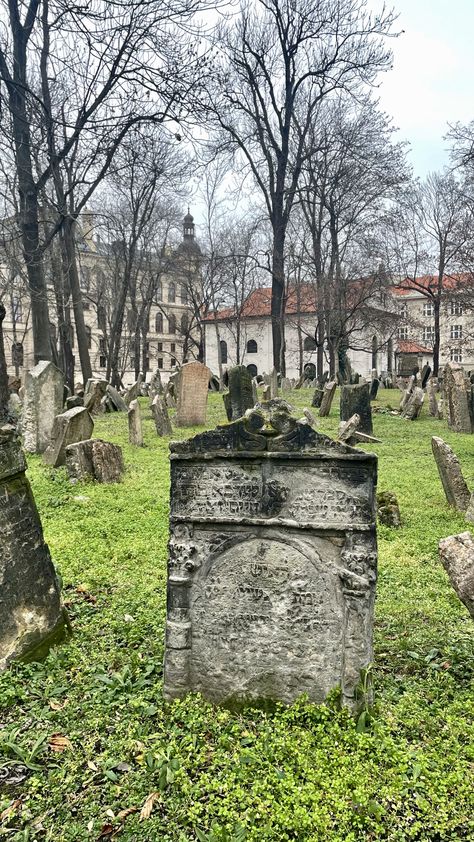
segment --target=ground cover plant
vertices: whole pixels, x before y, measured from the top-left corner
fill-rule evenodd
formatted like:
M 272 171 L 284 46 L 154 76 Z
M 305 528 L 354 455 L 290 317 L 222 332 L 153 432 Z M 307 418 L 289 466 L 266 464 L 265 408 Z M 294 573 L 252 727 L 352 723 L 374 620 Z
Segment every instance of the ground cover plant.
M 408 840 L 474 840 L 474 626 L 449 584 L 437 556 L 438 539 L 467 529 L 465 519 L 447 506 L 431 453 L 430 435 L 439 434 L 450 443 L 461 460 L 469 486 L 474 489 L 474 436 L 450 433 L 444 421 L 431 420 L 425 411 L 416 423 L 382 413 L 374 416 L 374 431 L 384 442 L 372 447 L 379 455 L 379 490 L 395 491 L 404 521 L 399 531 L 379 526 L 379 570 L 373 668 L 375 706 L 357 720 L 338 708 L 336 695 L 320 707 L 304 702 L 269 713 L 249 709 L 238 715 L 211 706 L 197 696 L 166 705 L 161 698 L 169 483 L 168 440 L 156 437 L 147 403 L 143 398 L 145 448 L 129 447 L 125 414 L 98 419 L 94 434 L 123 445 L 127 471 L 121 485 L 69 484 L 63 469 L 53 471 L 31 456 L 28 470 L 51 552 L 61 575 L 74 635 L 40 663 L 17 664 L 0 676 L 0 839 L 66 842 L 105 839 L 175 842 L 305 841 Z M 225 420 L 221 395 L 210 395 L 208 427 Z M 333 435 L 337 432 L 338 407 L 335 401 L 329 418 L 318 419 L 318 428 Z M 375 406 L 397 405 L 399 392 L 381 390 Z M 309 404 L 311 391 L 292 392 L 290 400 L 300 408 Z M 176 438 L 198 431 L 181 430 Z

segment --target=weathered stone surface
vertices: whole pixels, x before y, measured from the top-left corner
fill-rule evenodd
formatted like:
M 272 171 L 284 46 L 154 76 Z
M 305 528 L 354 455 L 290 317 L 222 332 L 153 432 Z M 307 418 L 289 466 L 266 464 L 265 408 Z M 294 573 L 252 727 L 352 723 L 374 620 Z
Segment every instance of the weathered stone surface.
M 423 405 L 425 394 L 423 390 L 419 387 L 414 386 L 411 391 L 405 403 L 401 415 L 408 420 L 416 420 L 419 416 Z
M 378 378 L 374 378 L 371 383 L 370 388 L 370 401 L 372 401 L 376 400 L 380 383 L 379 379 Z
M 128 410 L 128 420 L 129 440 L 130 444 L 140 447 L 143 446 L 143 437 L 141 413 L 140 406 L 137 399 L 130 402 Z
M 91 415 L 98 415 L 103 409 L 101 404 L 103 399 L 106 394 L 108 384 L 106 380 L 102 380 L 91 378 L 87 381 L 84 393 L 84 405 Z
M 278 397 L 278 375 L 277 371 L 275 367 L 273 367 L 270 378 L 270 395 L 271 399 Z
M 321 702 L 332 688 L 340 687 L 344 704 L 354 707 L 361 672 L 372 660 L 372 620 L 376 573 L 375 500 L 376 457 L 335 442 L 293 418 L 283 424 L 281 407 L 267 419 L 263 411 L 251 409 L 244 419 L 171 445 L 171 499 L 164 693 L 167 699 L 198 691 L 214 702 L 234 703 L 281 700 L 289 703 L 305 692 L 313 702 Z
M 427 386 L 429 379 L 431 375 L 431 368 L 429 364 L 425 364 L 423 367 L 421 374 L 421 388 L 425 389 Z
M 120 394 L 114 387 L 107 383 L 106 393 L 105 397 L 109 400 L 108 401 L 109 405 L 112 411 L 128 412 L 128 407 L 124 399 Z
M 401 526 L 401 518 L 400 511 L 396 495 L 392 492 L 386 491 L 377 494 L 377 516 L 380 523 L 392 528 L 397 528 Z
M 329 381 L 325 383 L 323 391 L 323 395 L 320 406 L 319 411 L 319 416 L 322 417 L 329 416 L 332 403 L 335 393 L 337 384 L 335 380 L 333 381 Z
M 245 366 L 236 366 L 228 369 L 228 377 L 229 395 L 227 416 L 229 421 L 236 420 L 244 416 L 247 409 L 253 408 L 254 404 L 252 385 L 252 379 L 250 374 Z M 227 411 L 227 406 L 225 400 L 224 401 Z
M 43 453 L 49 444 L 55 417 L 62 412 L 64 379 L 62 373 L 51 362 L 41 361 L 31 370 L 26 372 L 25 383 L 25 391 L 22 424 L 25 450 L 32 453 Z
M 356 385 L 344 385 L 341 387 L 340 408 L 340 420 L 347 421 L 355 414 L 359 415 L 360 422 L 358 427 L 359 431 L 372 435 L 373 434 L 372 413 L 370 401 L 370 385 L 367 383 L 360 383 Z
M 470 502 L 467 509 L 465 517 L 468 522 L 474 523 L 474 493 L 473 491 L 470 498 Z
M 26 465 L 19 443 L 11 429 L 3 427 L 0 436 L 0 670 L 4 669 L 14 659 L 39 656 L 45 652 L 50 644 L 61 638 L 64 632 L 65 617 L 61 603 L 59 585 L 47 546 L 44 540 L 41 524 L 29 483 L 24 473 Z
M 162 395 L 164 391 L 161 379 L 161 373 L 158 367 L 154 372 L 150 381 L 149 390 L 150 406 L 154 399 L 157 394 Z
M 324 393 L 323 389 L 317 388 L 316 388 L 312 399 L 312 403 L 311 404 L 313 408 L 320 408 Z
M 185 427 L 202 425 L 206 423 L 206 416 L 209 380 L 211 373 L 208 367 L 198 362 L 191 362 L 183 365 L 180 370 L 177 387 L 178 392 L 176 422 L 177 426 Z
M 427 387 L 429 402 L 429 413 L 431 417 L 437 418 L 441 418 L 442 414 L 439 407 L 437 398 L 438 388 L 438 382 L 437 378 L 432 378 L 429 382 Z
M 90 414 L 85 407 L 75 407 L 55 417 L 50 444 L 44 454 L 44 462 L 54 467 L 59 467 L 65 463 L 67 446 L 91 437 L 93 431 L 94 423 Z
M 470 501 L 470 494 L 463 476 L 459 460 L 449 445 L 438 437 L 432 437 L 432 450 L 437 466 L 439 474 L 448 503 L 460 511 L 465 512 L 468 508 Z
M 281 388 L 282 392 L 285 391 L 290 391 L 292 388 L 292 384 L 290 379 L 285 377 L 283 377 L 281 383 Z
M 123 456 L 120 446 L 98 439 L 89 439 L 66 447 L 66 468 L 70 479 L 75 481 L 87 479 L 94 479 L 102 483 L 112 483 L 121 481 L 124 470 Z
M 84 398 L 78 395 L 74 395 L 67 398 L 66 403 L 66 409 L 69 410 L 78 407 L 84 407 Z
M 129 406 L 131 402 L 139 397 L 141 393 L 141 388 L 143 380 L 143 375 L 139 373 L 138 378 L 134 384 L 130 388 L 126 390 L 124 397 L 125 405 Z
M 360 424 L 360 416 L 356 413 L 346 421 L 341 421 L 339 425 L 338 437 L 341 442 L 345 442 L 349 443 L 353 437 L 354 433 L 358 428 Z
M 457 535 L 447 537 L 439 542 L 440 559 L 449 577 L 451 583 L 456 593 L 468 610 L 474 620 L 474 538 L 470 532 L 465 532 Z
M 151 409 L 155 423 L 156 431 L 159 436 L 171 436 L 173 432 L 172 426 L 170 421 L 166 402 L 163 396 L 156 394 L 152 404 Z
M 262 400 L 265 401 L 269 401 L 271 398 L 271 389 L 270 385 L 266 385 L 263 387 L 262 396 Z
M 470 386 L 461 363 L 446 363 L 443 376 L 444 400 L 447 423 L 449 427 L 457 432 L 472 433 L 474 428 L 473 421 L 471 414 L 471 393 Z

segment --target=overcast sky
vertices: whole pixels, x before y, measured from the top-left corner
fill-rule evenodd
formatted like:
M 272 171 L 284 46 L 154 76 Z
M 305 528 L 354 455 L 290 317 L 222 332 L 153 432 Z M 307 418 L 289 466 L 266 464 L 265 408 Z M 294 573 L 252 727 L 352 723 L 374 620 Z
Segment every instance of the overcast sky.
M 391 0 L 399 15 L 398 27 L 406 32 L 392 43 L 394 55 L 394 70 L 384 75 L 379 93 L 382 107 L 393 117 L 394 123 L 400 130 L 400 137 L 411 142 L 410 158 L 416 175 L 423 177 L 430 171 L 438 169 L 448 162 L 447 143 L 443 139 L 449 122 L 474 120 L 474 55 L 472 51 L 472 34 L 474 30 L 474 0 Z M 374 0 L 371 4 L 376 9 L 379 4 Z

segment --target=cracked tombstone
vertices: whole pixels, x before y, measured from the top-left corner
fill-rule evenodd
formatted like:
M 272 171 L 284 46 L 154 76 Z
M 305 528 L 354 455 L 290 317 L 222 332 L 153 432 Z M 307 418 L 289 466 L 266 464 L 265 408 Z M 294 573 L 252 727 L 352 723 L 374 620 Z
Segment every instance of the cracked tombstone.
M 320 434 L 276 407 L 270 414 L 270 426 L 262 410 L 250 410 L 243 419 L 171 445 L 171 497 L 164 693 L 167 700 L 197 692 L 213 702 L 238 706 L 251 701 L 291 703 L 305 692 L 312 702 L 322 702 L 330 691 L 340 687 L 343 703 L 355 710 L 362 702 L 357 696 L 361 675 L 372 660 L 372 631 L 376 573 L 375 494 L 377 456 L 355 450 Z
M 25 390 L 22 419 L 22 430 L 25 450 L 31 453 L 43 453 L 49 445 L 55 418 L 62 412 L 63 404 L 64 379 L 62 374 L 52 362 L 42 361 L 25 374 Z
M 143 382 L 143 378 L 142 374 L 139 374 L 137 379 L 133 385 L 126 390 L 124 396 L 124 400 L 127 406 L 128 407 L 132 401 L 137 399 L 141 394 L 141 387 Z
M 66 447 L 71 444 L 90 438 L 93 432 L 94 422 L 88 410 L 83 407 L 74 407 L 55 417 L 50 444 L 43 456 L 44 462 L 56 468 L 65 464 L 66 454 Z
M 323 394 L 319 410 L 319 416 L 324 417 L 329 416 L 330 411 L 332 403 L 335 393 L 337 384 L 335 380 L 324 383 Z
M 454 589 L 457 595 L 469 611 L 470 615 L 474 620 L 474 540 L 472 534 L 467 531 L 456 535 L 447 537 L 439 542 L 440 559 Z
M 137 399 L 130 401 L 128 409 L 128 419 L 129 443 L 138 447 L 143 447 L 143 435 L 141 413 L 140 406 Z
M 461 466 L 457 457 L 449 445 L 440 438 L 435 436 L 431 440 L 433 454 L 448 504 L 454 507 L 461 512 L 467 512 L 470 501 L 470 493 L 463 476 Z
M 84 393 L 84 407 L 93 415 L 99 415 L 103 410 L 102 401 L 107 391 L 107 381 L 103 379 L 102 380 L 91 378 L 87 381 Z
M 154 399 L 157 394 L 163 395 L 164 391 L 161 379 L 161 373 L 158 367 L 154 372 L 151 378 L 149 386 L 150 407 Z
M 356 385 L 344 385 L 341 387 L 340 408 L 340 421 L 347 421 L 356 413 L 360 418 L 360 422 L 358 428 L 360 431 L 369 435 L 373 435 L 373 429 L 370 390 L 371 388 L 369 383 L 360 383 Z
M 444 401 L 447 422 L 449 427 L 456 432 L 472 433 L 474 428 L 474 422 L 472 417 L 471 398 L 471 388 L 463 368 L 461 364 L 448 362 L 445 366 L 443 375 Z
M 92 479 L 102 483 L 113 483 L 121 481 L 124 470 L 123 456 L 120 446 L 98 439 L 90 439 L 70 445 L 66 448 L 66 469 L 71 482 L 82 480 Z
M 159 436 L 171 436 L 173 432 L 172 426 L 169 417 L 167 405 L 164 397 L 159 394 L 156 394 L 151 405 L 151 409 L 155 424 L 156 431 Z
M 240 365 L 232 367 L 228 371 L 228 383 L 229 393 L 223 396 L 225 406 L 227 415 L 229 421 L 236 420 L 244 416 L 247 409 L 251 409 L 255 404 L 253 396 L 252 383 L 252 378 L 246 367 Z
M 425 394 L 422 388 L 414 386 L 411 391 L 404 405 L 403 410 L 400 416 L 408 420 L 415 420 L 419 417 L 424 401 Z
M 429 401 L 429 412 L 430 416 L 437 419 L 442 418 L 442 414 L 440 408 L 438 404 L 437 395 L 439 387 L 438 386 L 438 378 L 432 377 L 429 381 L 427 388 Z
M 179 371 L 177 387 L 177 402 L 176 425 L 182 427 L 204 425 L 206 421 L 209 379 L 211 374 L 210 368 L 199 362 L 191 362 L 183 365 Z

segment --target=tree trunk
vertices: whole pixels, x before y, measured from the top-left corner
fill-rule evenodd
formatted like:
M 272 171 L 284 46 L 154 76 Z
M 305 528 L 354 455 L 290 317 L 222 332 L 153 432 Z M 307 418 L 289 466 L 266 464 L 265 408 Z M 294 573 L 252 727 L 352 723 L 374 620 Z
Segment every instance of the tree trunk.
M 278 228 L 274 229 L 274 238 L 272 260 L 272 285 L 271 308 L 272 332 L 273 364 L 276 370 L 280 372 L 282 376 L 286 376 L 286 371 L 284 345 L 284 320 L 285 310 L 284 291 L 285 287 L 284 280 L 284 233 Z
M 3 321 L 6 315 L 6 310 L 2 303 L 0 303 L 0 421 L 5 420 L 8 416 L 9 393 L 7 368 L 5 356 L 3 333 Z
M 439 377 L 439 366 L 440 344 L 440 299 L 438 297 L 434 299 L 434 331 L 435 337 L 433 347 L 433 377 Z
M 65 255 L 67 262 L 67 273 L 72 300 L 79 356 L 83 380 L 85 385 L 88 379 L 92 377 L 92 370 L 88 345 L 88 337 L 85 324 L 82 296 L 76 257 L 73 223 L 72 218 L 68 217 L 64 220 L 62 231 L 64 243 Z

